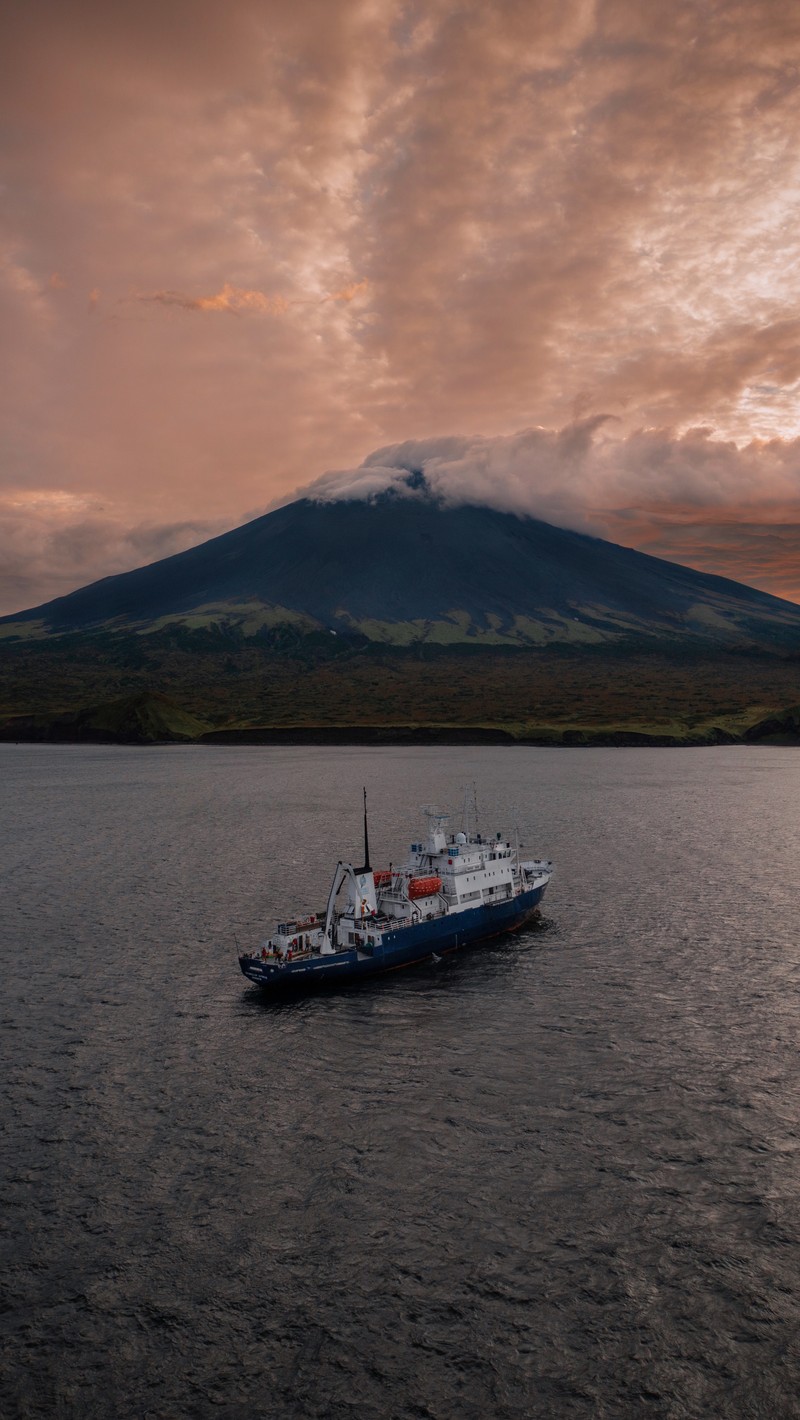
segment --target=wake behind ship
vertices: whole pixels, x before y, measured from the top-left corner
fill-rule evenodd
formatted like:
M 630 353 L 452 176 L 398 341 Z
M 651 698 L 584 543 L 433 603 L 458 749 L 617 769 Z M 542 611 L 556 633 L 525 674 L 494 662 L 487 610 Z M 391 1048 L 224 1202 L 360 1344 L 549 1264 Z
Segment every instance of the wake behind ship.
M 554 868 L 548 860 L 520 861 L 517 848 L 499 832 L 489 838 L 476 831 L 445 832 L 448 815 L 428 811 L 428 839 L 412 844 L 405 865 L 377 871 L 370 867 L 365 795 L 363 867 L 339 861 L 335 870 L 325 912 L 282 922 L 256 953 L 239 956 L 241 971 L 253 982 L 271 992 L 356 980 L 421 962 L 520 928 L 535 917 Z

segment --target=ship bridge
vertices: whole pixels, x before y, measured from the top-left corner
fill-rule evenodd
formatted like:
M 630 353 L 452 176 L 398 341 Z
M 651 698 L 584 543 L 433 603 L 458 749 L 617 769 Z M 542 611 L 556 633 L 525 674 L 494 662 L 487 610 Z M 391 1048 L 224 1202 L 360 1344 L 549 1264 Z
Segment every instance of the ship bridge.
M 442 880 L 442 892 L 450 908 L 502 901 L 512 896 L 519 887 L 519 871 L 516 853 L 510 842 L 498 834 L 493 840 L 476 832 L 468 835 L 464 831 L 446 836 L 438 824 L 429 835 L 427 842 L 411 844 L 411 864 L 414 871 L 436 873 Z

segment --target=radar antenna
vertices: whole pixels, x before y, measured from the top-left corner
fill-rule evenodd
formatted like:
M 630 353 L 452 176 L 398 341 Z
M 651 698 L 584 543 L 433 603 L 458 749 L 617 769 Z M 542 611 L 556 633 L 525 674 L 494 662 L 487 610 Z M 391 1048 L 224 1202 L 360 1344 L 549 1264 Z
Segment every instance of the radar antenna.
M 479 831 L 477 788 L 475 781 L 471 786 L 465 784 L 462 814 L 462 829 L 469 840 L 471 836 L 471 823 L 477 836 Z

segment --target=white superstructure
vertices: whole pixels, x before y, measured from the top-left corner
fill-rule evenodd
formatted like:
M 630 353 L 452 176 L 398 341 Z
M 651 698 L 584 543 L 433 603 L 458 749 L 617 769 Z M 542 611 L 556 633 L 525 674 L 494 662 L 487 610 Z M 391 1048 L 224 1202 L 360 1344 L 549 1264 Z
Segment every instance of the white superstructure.
M 280 924 L 274 936 L 262 943 L 262 959 L 294 960 L 300 957 L 327 957 L 348 949 L 369 957 L 399 930 L 456 917 L 477 908 L 495 907 L 546 886 L 552 874 L 552 864 L 545 860 L 520 862 L 517 848 L 500 833 L 488 838 L 477 831 L 448 834 L 445 830 L 447 816 L 429 811 L 429 831 L 426 840 L 412 843 L 405 865 L 374 871 L 368 864 L 368 842 L 365 835 L 365 866 L 358 868 L 342 861 L 336 867 L 325 912 Z

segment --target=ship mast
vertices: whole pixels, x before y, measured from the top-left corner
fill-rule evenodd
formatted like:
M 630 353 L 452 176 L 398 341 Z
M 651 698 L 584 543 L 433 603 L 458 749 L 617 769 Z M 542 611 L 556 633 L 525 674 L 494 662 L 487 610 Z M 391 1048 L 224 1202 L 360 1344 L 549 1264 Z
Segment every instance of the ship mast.
M 361 874 L 371 871 L 369 852 L 368 827 L 367 806 L 367 792 L 365 786 L 363 790 L 364 806 L 364 865 L 356 871 Z
M 320 950 L 321 955 L 334 953 L 336 949 L 331 934 L 334 919 L 336 898 L 340 889 L 349 876 L 353 885 L 354 901 L 363 890 L 356 881 L 363 875 L 371 872 L 369 852 L 366 786 L 363 790 L 364 802 L 364 865 L 356 870 L 351 865 L 339 862 L 333 878 L 326 911 Z

